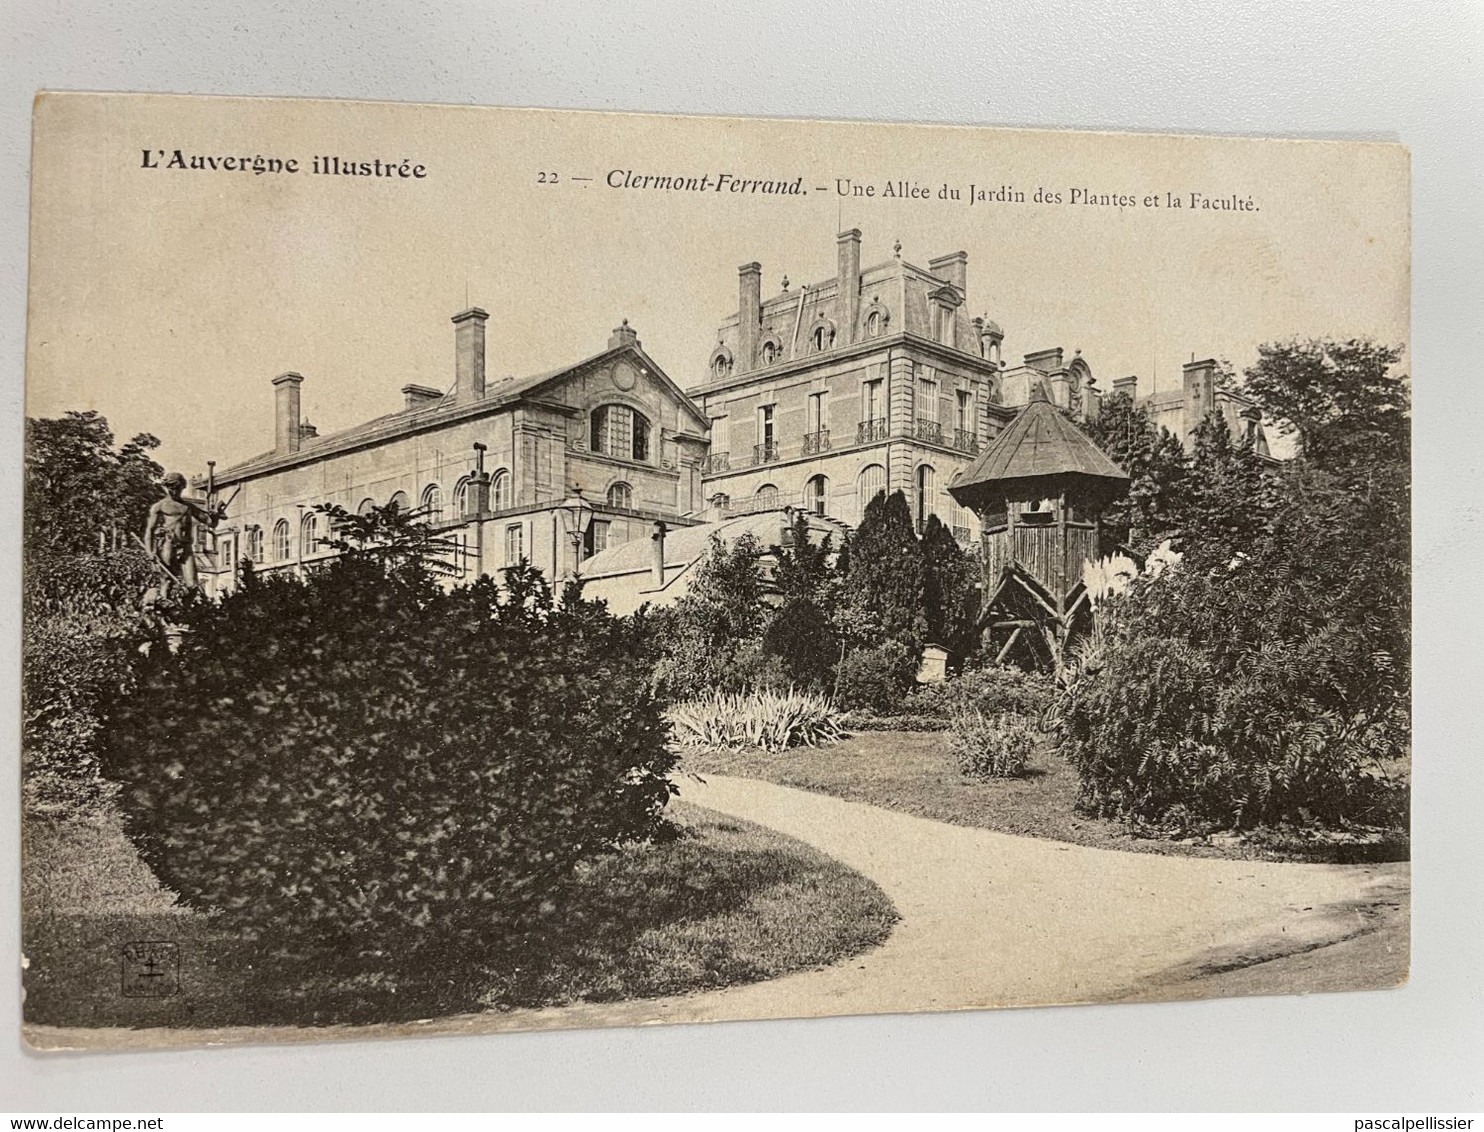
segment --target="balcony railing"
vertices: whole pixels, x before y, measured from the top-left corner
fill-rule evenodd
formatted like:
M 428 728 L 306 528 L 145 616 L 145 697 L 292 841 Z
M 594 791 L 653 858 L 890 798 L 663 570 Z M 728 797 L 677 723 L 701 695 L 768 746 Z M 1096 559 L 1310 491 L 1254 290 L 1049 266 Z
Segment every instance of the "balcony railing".
M 809 455 L 822 453 L 830 450 L 830 430 L 821 430 L 816 432 L 806 433 L 803 438 L 803 455 Z
M 856 444 L 865 444 L 887 440 L 887 418 L 877 418 L 863 421 L 858 424 L 856 438 Z
M 766 492 L 745 498 L 729 500 L 719 508 L 726 516 L 742 516 L 777 510 L 783 506 L 779 492 Z
M 973 430 L 955 429 L 954 440 L 954 449 L 973 455 L 977 454 L 979 449 L 978 439 Z
M 776 440 L 762 443 L 753 446 L 753 465 L 761 465 L 777 461 L 778 457 L 778 448 Z
M 915 439 L 930 443 L 941 444 L 943 440 L 942 425 L 936 420 L 918 417 L 916 421 Z
M 730 470 L 729 453 L 724 451 L 709 453 L 701 462 L 701 471 L 703 475 L 720 473 Z

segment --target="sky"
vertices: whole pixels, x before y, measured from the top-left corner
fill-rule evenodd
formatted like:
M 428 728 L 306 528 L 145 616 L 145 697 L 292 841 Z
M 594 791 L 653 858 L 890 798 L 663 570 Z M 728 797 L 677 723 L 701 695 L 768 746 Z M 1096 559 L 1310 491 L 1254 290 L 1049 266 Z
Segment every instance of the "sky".
M 968 252 L 966 314 L 990 316 L 1004 328 L 1007 361 L 1042 348 L 1080 349 L 1101 386 L 1137 373 L 1142 391 L 1177 388 L 1182 362 L 1210 355 L 1248 366 L 1259 343 L 1291 337 L 1367 337 L 1407 344 L 1409 283 L 1408 154 L 1396 145 L 477 109 L 370 103 L 65 94 L 42 96 L 35 117 L 27 390 L 28 416 L 98 409 L 121 439 L 143 430 L 161 438 L 160 462 L 192 475 L 272 448 L 274 375 L 301 372 L 304 414 L 323 435 L 398 408 L 405 383 L 448 388 L 454 380 L 452 315 L 472 304 L 488 310 L 487 369 L 491 379 L 558 368 L 604 350 L 611 329 L 627 318 L 656 362 L 683 387 L 702 379 L 719 322 L 737 308 L 737 265 L 760 261 L 765 295 L 834 277 L 837 231 L 859 227 L 866 266 L 900 253 L 917 266 L 953 250 Z M 611 188 L 624 174 L 799 181 L 803 195 Z M 298 174 L 168 168 L 174 150 L 190 156 L 297 159 Z M 314 155 L 423 168 L 424 177 L 347 177 L 310 173 Z M 1024 193 L 1023 203 L 970 202 L 969 185 Z M 1190 208 L 1192 194 L 1249 208 Z M 904 183 L 927 195 L 885 195 Z M 1036 202 L 1037 189 L 1062 196 L 1059 203 Z

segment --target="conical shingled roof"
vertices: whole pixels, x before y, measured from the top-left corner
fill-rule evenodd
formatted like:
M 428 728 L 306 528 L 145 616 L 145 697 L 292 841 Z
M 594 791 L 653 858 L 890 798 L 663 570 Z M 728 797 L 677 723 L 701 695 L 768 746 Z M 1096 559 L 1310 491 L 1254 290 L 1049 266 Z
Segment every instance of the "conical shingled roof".
M 1033 389 L 1030 402 L 1010 424 L 948 488 L 951 495 L 966 507 L 988 496 L 1003 496 L 1015 491 L 1015 482 L 1065 477 L 1078 477 L 1102 494 L 1115 495 L 1122 491 L 1130 477 L 1048 401 L 1039 382 Z

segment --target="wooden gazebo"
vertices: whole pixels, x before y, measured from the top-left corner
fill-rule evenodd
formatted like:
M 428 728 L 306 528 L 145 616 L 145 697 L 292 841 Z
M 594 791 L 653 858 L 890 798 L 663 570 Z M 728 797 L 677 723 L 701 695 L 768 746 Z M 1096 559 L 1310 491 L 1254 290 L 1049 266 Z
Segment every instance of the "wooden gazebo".
M 1070 639 L 1091 624 L 1091 611 L 1083 580 L 1083 564 L 1098 559 L 1101 509 L 1126 491 L 1129 477 L 1047 399 L 1043 386 L 1034 386 L 1029 404 L 947 489 L 956 501 L 977 513 L 982 531 L 985 600 L 981 610 L 980 628 L 999 662 L 1012 659 L 1054 669 Z

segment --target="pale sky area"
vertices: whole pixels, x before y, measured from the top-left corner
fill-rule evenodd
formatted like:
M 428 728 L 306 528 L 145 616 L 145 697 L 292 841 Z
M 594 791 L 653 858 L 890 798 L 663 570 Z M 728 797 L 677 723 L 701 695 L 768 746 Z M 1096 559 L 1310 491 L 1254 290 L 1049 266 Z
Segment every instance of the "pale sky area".
M 453 382 L 453 314 L 471 304 L 487 309 L 489 377 L 556 369 L 603 350 L 611 328 L 627 317 L 654 360 L 684 387 L 701 378 L 720 320 L 736 309 L 738 264 L 761 261 L 765 294 L 834 277 L 836 231 L 861 228 L 863 265 L 889 259 L 895 239 L 915 265 L 958 249 L 968 252 L 968 315 L 986 314 L 1004 327 L 1006 360 L 1052 345 L 1082 351 L 1102 389 L 1127 373 L 1172 389 L 1191 354 L 1250 365 L 1258 343 L 1295 335 L 1408 341 L 1408 159 L 1400 146 L 586 114 L 347 103 L 60 95 L 39 104 L 35 145 L 27 407 L 33 417 L 92 407 L 106 414 L 120 440 L 142 430 L 157 434 L 164 465 L 195 475 L 213 458 L 223 467 L 272 447 L 272 376 L 291 369 L 304 375 L 303 412 L 325 434 L 398 408 L 407 382 L 448 388 Z M 612 169 L 638 174 L 803 179 L 802 197 L 622 190 L 604 184 Z M 298 159 L 296 175 L 142 169 L 142 150 L 191 154 Z M 318 176 L 308 172 L 314 154 L 424 165 L 423 179 Z M 1133 196 L 1135 207 L 1034 204 L 1036 188 Z M 1190 209 L 1190 193 L 1254 200 L 1256 212 Z M 1026 204 L 968 203 L 969 184 L 1023 191 Z M 929 199 L 884 199 L 885 185 L 903 181 L 927 187 Z M 875 198 L 837 196 L 836 178 L 876 186 Z M 1167 191 L 1186 200 L 1181 211 L 1163 206 Z M 944 183 L 960 192 L 957 202 L 938 198 Z

